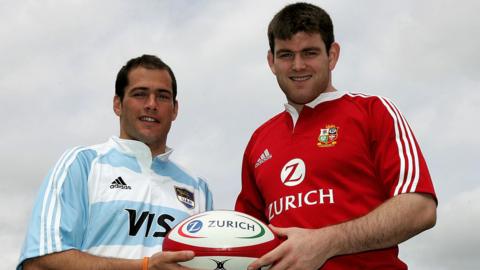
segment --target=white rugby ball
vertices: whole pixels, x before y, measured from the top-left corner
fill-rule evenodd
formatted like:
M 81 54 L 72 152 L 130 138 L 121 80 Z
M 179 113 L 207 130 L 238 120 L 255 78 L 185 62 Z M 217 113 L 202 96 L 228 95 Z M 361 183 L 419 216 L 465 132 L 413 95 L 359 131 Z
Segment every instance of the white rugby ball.
M 221 210 L 215 210 L 194 215 L 184 220 L 174 227 L 165 237 L 163 243 L 163 251 L 172 251 L 191 250 L 195 252 L 195 258 L 189 261 L 180 263 L 185 266 L 198 269 L 208 269 L 245 270 L 249 264 L 274 248 L 280 244 L 280 239 L 271 231 L 269 227 L 259 220 L 249 215 L 237 211 Z

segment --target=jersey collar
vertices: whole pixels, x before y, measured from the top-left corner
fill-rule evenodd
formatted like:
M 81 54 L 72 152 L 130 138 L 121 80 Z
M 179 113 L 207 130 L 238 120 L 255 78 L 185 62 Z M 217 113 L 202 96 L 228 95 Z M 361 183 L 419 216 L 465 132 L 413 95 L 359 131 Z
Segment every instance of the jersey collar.
M 147 163 L 147 164 L 152 162 L 152 156 L 150 148 L 144 143 L 136 140 L 122 139 L 116 136 L 112 136 L 111 139 L 118 149 L 120 151 L 127 154 L 134 156 L 140 160 Z M 169 157 L 173 151 L 173 149 L 167 146 L 165 153 L 159 154 L 154 158 L 164 161 L 168 161 Z
M 347 93 L 340 91 L 335 91 L 333 92 L 321 93 L 319 96 L 312 101 L 304 105 L 313 109 L 314 108 L 321 103 L 328 101 L 334 100 L 340 98 Z M 295 126 L 299 116 L 299 112 L 291 105 L 287 103 L 285 104 L 284 104 L 286 111 L 291 115 L 293 122 L 293 126 Z
M 344 93 L 346 92 L 339 91 L 335 91 L 333 92 L 329 92 L 320 94 L 319 96 L 309 103 L 308 103 L 305 105 L 311 108 L 314 108 L 321 103 L 328 101 L 334 100 L 339 98 L 346 94 Z

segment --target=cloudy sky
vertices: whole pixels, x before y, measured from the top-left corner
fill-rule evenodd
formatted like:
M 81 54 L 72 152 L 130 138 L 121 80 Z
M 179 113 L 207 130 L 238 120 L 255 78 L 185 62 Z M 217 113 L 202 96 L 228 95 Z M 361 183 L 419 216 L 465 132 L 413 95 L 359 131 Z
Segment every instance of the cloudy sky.
M 116 72 L 129 59 L 145 53 L 156 54 L 172 66 L 178 79 L 180 111 L 169 138 L 169 145 L 175 149 L 173 158 L 196 173 L 208 178 L 218 209 L 231 209 L 240 187 L 240 167 L 243 150 L 253 130 L 273 115 L 283 110 L 284 99 L 266 62 L 267 48 L 266 27 L 273 14 L 285 5 L 287 1 L 168 1 L 60 0 L 28 1 L 0 0 L 0 124 L 0 161 L 3 178 L 0 187 L 0 269 L 13 269 L 18 257 L 35 195 L 46 173 L 65 149 L 77 145 L 88 145 L 105 141 L 110 135 L 118 134 L 118 122 L 111 109 Z M 342 48 L 340 60 L 334 73 L 334 85 L 341 90 L 383 95 L 393 99 L 406 116 L 416 135 L 429 165 L 439 199 L 438 220 L 435 228 L 401 245 L 401 257 L 409 263 L 412 269 L 479 269 L 480 188 L 478 168 L 480 157 L 479 123 L 480 107 L 480 34 L 479 1 L 465 0 L 384 1 L 380 0 L 348 1 L 331 0 L 314 2 L 328 10 L 334 21 L 336 37 Z

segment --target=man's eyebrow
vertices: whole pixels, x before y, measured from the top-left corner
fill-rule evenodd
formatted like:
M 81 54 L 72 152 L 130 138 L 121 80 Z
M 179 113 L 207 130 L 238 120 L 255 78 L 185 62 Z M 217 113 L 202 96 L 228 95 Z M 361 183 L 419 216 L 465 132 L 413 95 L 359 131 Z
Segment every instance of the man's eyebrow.
M 307 47 L 301 50 L 304 51 L 310 51 L 312 50 L 319 51 L 323 50 L 319 47 L 314 46 L 312 47 Z
M 288 52 L 288 53 L 292 52 L 294 53 L 308 51 L 319 51 L 323 50 L 321 48 L 316 46 L 311 46 L 313 47 L 309 47 L 303 48 L 303 49 L 299 51 L 295 51 L 288 49 L 285 48 L 279 49 L 274 53 L 279 53 Z
M 161 88 L 153 90 L 159 93 L 167 93 L 173 95 L 173 91 L 168 89 Z
M 138 87 L 132 88 L 131 91 L 149 91 L 149 88 L 147 87 L 140 86 Z M 155 89 L 151 91 L 157 92 L 161 92 L 164 93 L 162 92 L 172 93 L 172 91 L 168 89 L 161 88 L 157 88 L 159 89 Z
M 274 53 L 288 52 L 294 52 L 292 50 L 288 49 L 280 49 L 278 50 Z

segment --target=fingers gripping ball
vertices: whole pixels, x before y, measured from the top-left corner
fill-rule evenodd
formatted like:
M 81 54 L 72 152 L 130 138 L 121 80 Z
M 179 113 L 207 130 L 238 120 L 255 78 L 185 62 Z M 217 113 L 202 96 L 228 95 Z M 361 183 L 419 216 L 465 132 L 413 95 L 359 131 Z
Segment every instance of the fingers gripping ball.
M 274 248 L 280 244 L 280 239 L 271 231 L 269 227 L 257 219 L 249 215 L 234 211 L 220 210 L 202 213 L 192 216 L 181 222 L 170 231 L 166 236 L 163 242 L 163 251 L 170 251 L 191 250 L 195 252 L 195 258 L 189 261 L 180 263 L 185 266 L 198 269 L 224 269 L 229 270 L 246 269 L 249 264 Z

